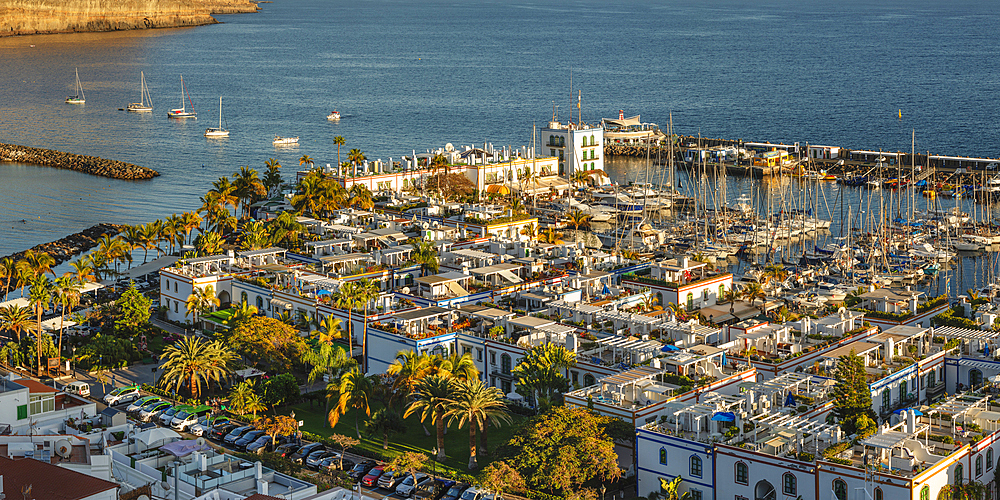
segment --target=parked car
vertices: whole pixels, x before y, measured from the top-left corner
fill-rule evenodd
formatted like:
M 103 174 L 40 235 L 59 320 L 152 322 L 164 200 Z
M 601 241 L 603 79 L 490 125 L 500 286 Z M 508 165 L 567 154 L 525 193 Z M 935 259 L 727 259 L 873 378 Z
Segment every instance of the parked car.
M 395 492 L 398 495 L 405 498 L 413 496 L 416 489 L 426 485 L 433 479 L 426 474 L 420 473 L 416 473 L 416 483 L 414 483 L 414 476 L 407 473 L 402 482 L 396 487 Z
M 233 443 L 233 446 L 237 449 L 241 451 L 245 451 L 249 444 L 253 442 L 262 436 L 266 436 L 265 431 L 261 430 L 253 430 L 246 433 Z
M 189 427 L 189 432 L 196 436 L 203 436 L 212 429 L 215 425 L 221 425 L 231 422 L 228 416 L 216 416 L 206 415 L 199 419 L 197 423 Z
M 305 461 L 305 465 L 309 468 L 315 470 L 319 470 L 321 462 L 326 459 L 332 457 L 340 457 L 340 453 L 327 450 L 318 450 L 308 455 Z
M 298 450 L 302 446 L 294 443 L 289 443 L 277 447 L 274 452 L 276 454 L 282 457 L 287 458 Z
M 356 464 L 351 460 L 346 458 L 342 460 L 337 456 L 329 457 L 325 459 L 320 463 L 319 468 L 321 470 L 325 470 L 332 473 L 334 471 L 341 470 L 341 462 L 343 465 L 344 470 L 351 470 Z
M 251 453 L 262 453 L 268 450 L 272 444 L 272 440 L 271 436 L 264 434 L 246 446 L 246 452 Z
M 353 481 L 357 482 L 373 468 L 378 465 L 376 461 L 372 460 L 364 460 L 364 461 L 357 463 L 353 468 L 348 471 L 348 475 Z
M 88 383 L 75 381 L 68 384 L 63 388 L 66 393 L 78 395 L 82 397 L 90 397 L 90 387 Z
M 126 409 L 126 413 L 136 413 L 141 410 L 144 406 L 153 402 L 160 401 L 163 399 L 157 396 L 146 396 L 137 400 L 129 405 Z
M 233 444 L 241 437 L 246 433 L 255 429 L 251 426 L 242 426 L 234 429 L 222 439 L 223 443 L 228 444 Z
M 159 401 L 145 406 L 139 413 L 139 419 L 144 422 L 154 421 L 159 417 L 161 413 L 170 409 L 173 407 L 172 403 L 165 401 Z
M 460 498 L 462 500 L 493 500 L 494 496 L 487 491 L 483 489 L 476 487 L 472 487 L 463 492 Z
M 394 491 L 395 487 L 401 482 L 406 474 L 404 471 L 398 471 L 386 470 L 380 477 L 377 484 L 379 488 L 388 489 L 386 490 Z
M 222 441 L 227 434 L 236 429 L 240 425 L 230 422 L 229 423 L 225 423 L 214 426 L 212 428 L 208 433 L 208 437 L 213 440 Z
M 186 431 L 190 426 L 195 424 L 203 417 L 211 414 L 212 410 L 212 407 L 205 405 L 200 405 L 176 413 L 171 422 L 171 428 L 176 431 Z
M 141 396 L 138 386 L 134 386 L 119 387 L 104 396 L 103 400 L 107 405 L 112 406 L 132 402 L 140 398 Z
M 433 478 L 432 481 L 427 482 L 426 484 L 418 487 L 415 491 L 413 497 L 420 500 L 440 500 L 444 495 L 455 483 L 455 481 L 441 478 Z
M 383 473 L 386 465 L 378 465 L 370 470 L 366 475 L 362 477 L 361 482 L 362 486 L 373 487 L 377 487 L 378 480 Z
M 303 463 L 306 457 L 313 452 L 324 449 L 324 445 L 321 443 L 311 443 L 303 446 L 289 456 L 287 458 L 294 463 Z
M 157 419 L 157 423 L 163 426 L 168 427 L 172 421 L 174 416 L 179 412 L 183 411 L 191 407 L 188 405 L 176 405 L 162 412 Z
M 470 486 L 469 484 L 460 482 L 451 486 L 447 492 L 442 496 L 442 500 L 458 500 L 461 496 Z

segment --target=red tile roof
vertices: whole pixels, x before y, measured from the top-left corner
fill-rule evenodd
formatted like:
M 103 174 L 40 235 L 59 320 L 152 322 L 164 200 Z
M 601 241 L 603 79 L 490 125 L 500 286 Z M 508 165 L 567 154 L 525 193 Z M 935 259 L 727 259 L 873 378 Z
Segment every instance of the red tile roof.
M 42 393 L 54 393 L 59 392 L 58 390 L 33 380 L 27 379 L 19 379 L 12 381 L 15 383 L 29 389 L 29 393 L 33 394 Z
M 32 485 L 31 498 L 49 500 L 80 500 L 108 490 L 118 488 L 117 484 L 78 472 L 33 459 L 23 459 L 13 460 L 0 456 L 0 469 L 3 473 L 4 481 L 4 492 L 8 499 L 20 497 L 23 486 Z

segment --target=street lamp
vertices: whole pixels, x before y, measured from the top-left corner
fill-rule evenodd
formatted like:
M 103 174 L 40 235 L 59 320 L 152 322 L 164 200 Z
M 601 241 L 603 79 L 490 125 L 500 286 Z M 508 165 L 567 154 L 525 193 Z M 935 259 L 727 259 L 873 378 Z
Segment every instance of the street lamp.
M 601 494 L 601 500 L 605 500 L 606 487 L 603 483 L 600 488 Z

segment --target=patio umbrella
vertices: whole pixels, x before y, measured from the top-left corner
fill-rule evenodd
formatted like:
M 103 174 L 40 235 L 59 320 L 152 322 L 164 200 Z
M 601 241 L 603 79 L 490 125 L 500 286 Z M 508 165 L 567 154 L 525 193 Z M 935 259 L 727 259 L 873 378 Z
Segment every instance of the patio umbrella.
M 1000 383 L 1000 374 L 999 374 L 989 377 L 988 380 L 992 383 Z
M 785 403 L 786 408 L 787 407 L 792 407 L 796 406 L 795 398 L 794 397 L 792 393 L 788 393 Z

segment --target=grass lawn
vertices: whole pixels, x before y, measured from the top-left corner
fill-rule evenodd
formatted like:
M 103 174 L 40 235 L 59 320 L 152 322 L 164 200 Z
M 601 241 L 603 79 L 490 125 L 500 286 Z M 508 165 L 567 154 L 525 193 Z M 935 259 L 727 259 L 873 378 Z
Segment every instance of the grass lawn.
M 358 426 L 361 432 L 361 443 L 355 448 L 385 455 L 390 458 L 405 451 L 416 451 L 432 456 L 431 451 L 437 446 L 433 426 L 429 421 L 426 426 L 431 435 L 425 435 L 419 419 L 419 415 L 415 414 L 406 419 L 406 432 L 390 435 L 388 451 L 383 449 L 382 436 L 367 436 L 365 430 L 366 415 L 353 409 L 341 418 L 336 427 L 331 430 L 328 425 L 324 407 L 321 403 L 304 403 L 280 408 L 277 413 L 286 415 L 294 409 L 297 420 L 304 421 L 301 430 L 325 436 L 336 433 L 356 438 L 355 423 L 355 415 L 359 413 Z M 460 429 L 452 424 L 445 435 L 446 460 L 436 465 L 438 472 L 449 469 L 455 472 L 470 473 L 467 468 L 469 456 L 469 428 Z M 517 415 L 512 415 L 513 423 L 499 428 L 491 426 L 488 431 L 488 444 L 490 451 L 509 441 L 516 430 L 527 418 Z M 372 412 L 381 407 L 373 405 Z M 480 470 L 487 463 L 479 463 Z M 477 446 L 480 439 L 477 435 Z

